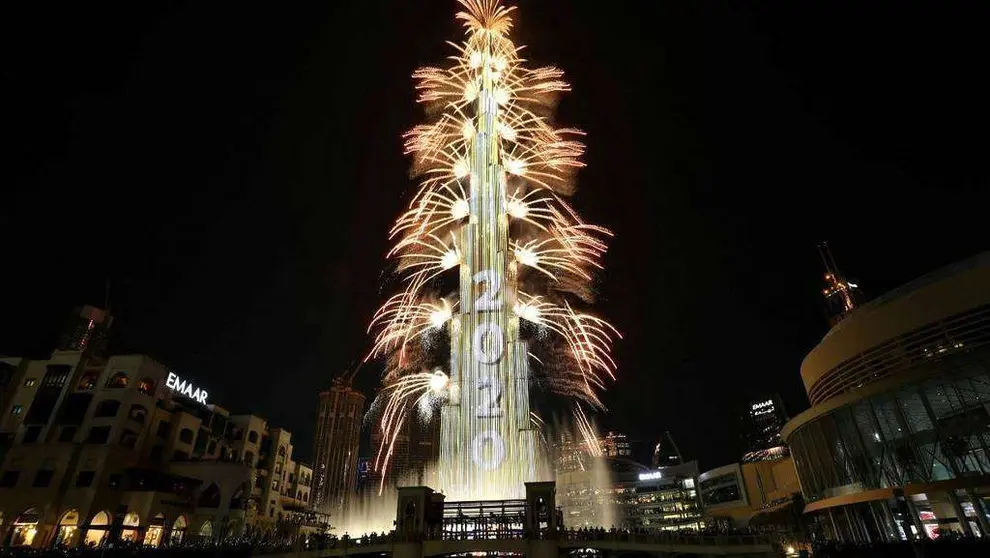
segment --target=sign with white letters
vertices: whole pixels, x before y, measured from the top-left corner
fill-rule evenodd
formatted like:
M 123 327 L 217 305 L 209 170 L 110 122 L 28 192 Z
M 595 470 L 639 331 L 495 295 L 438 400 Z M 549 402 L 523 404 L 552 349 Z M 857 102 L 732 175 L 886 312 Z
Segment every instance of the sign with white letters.
M 166 386 L 176 393 L 186 396 L 195 400 L 204 405 L 207 403 L 208 392 L 197 387 L 190 382 L 181 379 L 175 374 L 169 371 L 166 382 Z

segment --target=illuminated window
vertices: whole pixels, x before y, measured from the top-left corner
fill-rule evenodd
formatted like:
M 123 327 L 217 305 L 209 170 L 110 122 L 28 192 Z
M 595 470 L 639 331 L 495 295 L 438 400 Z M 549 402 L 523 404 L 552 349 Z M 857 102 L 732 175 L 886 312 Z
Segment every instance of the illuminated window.
M 24 383 L 24 387 L 33 387 L 37 384 L 37 380 L 34 378 L 27 378 Z
M 99 376 L 99 372 L 91 371 L 86 373 L 80 380 L 77 386 L 77 391 L 88 391 L 93 389 L 96 385 Z
M 111 376 L 108 380 L 106 384 L 106 388 L 126 388 L 128 384 L 128 375 L 124 372 L 118 372 Z
M 18 415 L 22 413 L 23 411 L 23 406 L 19 405 L 15 405 L 12 407 L 11 414 L 14 415 Z
M 144 378 L 138 385 L 138 391 L 146 395 L 153 395 L 155 387 L 155 383 L 152 379 L 148 378 Z

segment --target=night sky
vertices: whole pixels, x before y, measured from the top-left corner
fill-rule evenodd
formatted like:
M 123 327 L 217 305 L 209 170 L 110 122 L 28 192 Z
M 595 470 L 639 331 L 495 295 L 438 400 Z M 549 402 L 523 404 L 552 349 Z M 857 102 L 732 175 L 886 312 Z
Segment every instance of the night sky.
M 385 292 L 387 230 L 413 191 L 399 135 L 422 119 L 409 76 L 418 65 L 441 62 L 459 35 L 452 1 L 362 2 L 150 5 L 40 4 L 1 17 L 4 142 L 0 240 L 4 260 L 0 354 L 45 357 L 68 313 L 79 303 L 103 304 L 107 279 L 115 321 L 112 351 L 147 353 L 211 391 L 211 398 L 235 412 L 256 411 L 293 431 L 298 453 L 309 457 L 318 391 L 368 351 L 366 325 Z M 839 3 L 585 2 L 520 0 L 515 37 L 535 63 L 559 65 L 574 87 L 560 104 L 558 122 L 587 131 L 588 152 L 573 203 L 588 219 L 615 230 L 596 308 L 626 334 L 615 352 L 620 370 L 599 423 L 649 441 L 669 428 L 685 454 L 709 468 L 739 459 L 737 414 L 745 399 L 779 391 L 792 415 L 808 407 L 798 373 L 801 359 L 826 331 L 817 241 L 829 240 L 841 269 L 874 296 L 928 271 L 989 248 L 986 55 L 990 50 L 980 3 Z M 366 365 L 357 384 L 370 393 L 379 369 Z

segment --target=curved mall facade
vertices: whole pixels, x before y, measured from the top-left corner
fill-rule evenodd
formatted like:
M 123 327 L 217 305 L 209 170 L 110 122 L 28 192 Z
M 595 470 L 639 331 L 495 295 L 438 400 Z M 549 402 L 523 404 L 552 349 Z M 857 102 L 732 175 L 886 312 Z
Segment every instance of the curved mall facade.
M 979 535 L 989 532 L 986 498 L 990 488 L 990 252 L 920 278 L 854 310 L 834 327 L 806 357 L 800 371 L 812 407 L 786 424 L 781 435 L 791 449 L 806 502 L 805 513 L 815 513 L 827 537 L 847 541 L 873 541 L 936 536 L 947 530 Z

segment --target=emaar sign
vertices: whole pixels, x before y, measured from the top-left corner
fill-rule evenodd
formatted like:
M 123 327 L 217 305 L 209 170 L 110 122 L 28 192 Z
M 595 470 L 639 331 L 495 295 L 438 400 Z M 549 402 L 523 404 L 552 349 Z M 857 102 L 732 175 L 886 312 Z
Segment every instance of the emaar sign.
M 208 392 L 197 387 L 185 380 L 180 379 L 176 374 L 169 371 L 166 382 L 166 386 L 174 392 L 191 398 L 204 405 L 207 403 Z

